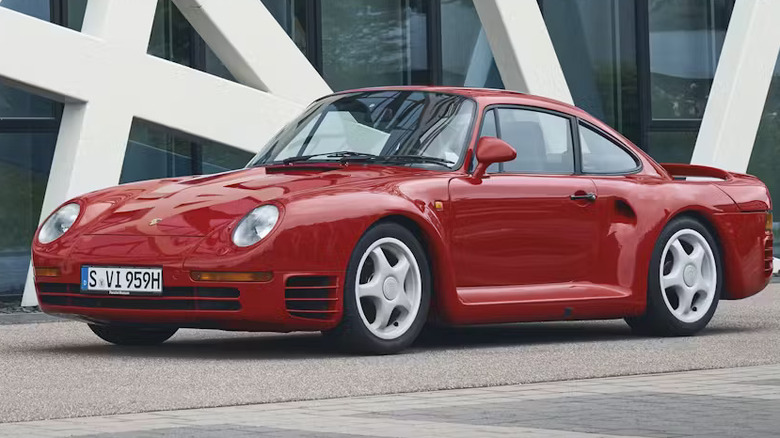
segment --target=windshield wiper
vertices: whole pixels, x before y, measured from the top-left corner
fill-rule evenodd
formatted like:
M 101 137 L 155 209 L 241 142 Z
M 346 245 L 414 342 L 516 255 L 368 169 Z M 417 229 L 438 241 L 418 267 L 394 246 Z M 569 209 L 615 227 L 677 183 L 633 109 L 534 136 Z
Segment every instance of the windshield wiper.
M 425 163 L 438 164 L 449 168 L 451 166 L 455 164 L 454 162 L 445 159 L 434 157 L 419 155 L 389 155 L 378 157 L 383 161 L 398 161 L 406 163 Z
M 338 158 L 340 162 L 355 161 L 370 161 L 375 162 L 379 161 L 390 162 L 415 163 L 429 163 L 449 167 L 456 163 L 445 159 L 427 156 L 417 155 L 377 155 L 373 154 L 348 151 L 331 152 L 291 157 L 282 160 L 282 164 L 289 164 L 299 162 L 307 161 L 314 158 Z
M 326 158 L 339 158 L 341 162 L 344 162 L 354 160 L 375 160 L 383 157 L 372 154 L 348 151 L 339 151 L 337 152 L 332 152 L 308 155 L 290 157 L 283 160 L 281 163 L 288 164 L 305 161 L 315 158 L 321 157 Z

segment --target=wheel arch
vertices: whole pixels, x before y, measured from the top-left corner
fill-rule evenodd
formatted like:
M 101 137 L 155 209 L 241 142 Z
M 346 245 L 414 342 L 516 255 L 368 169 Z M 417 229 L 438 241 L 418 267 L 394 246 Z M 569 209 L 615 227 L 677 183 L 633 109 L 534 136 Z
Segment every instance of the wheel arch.
M 712 236 L 717 247 L 719 259 L 722 270 L 723 287 L 721 289 L 721 298 L 728 295 L 726 286 L 729 273 L 725 261 L 725 256 L 723 242 L 722 238 L 715 221 L 710 212 L 701 209 L 693 208 L 688 208 L 679 211 L 669 217 L 665 223 L 661 230 L 664 229 L 675 220 L 682 218 L 689 218 L 696 221 L 706 228 Z
M 431 223 L 428 219 L 406 213 L 392 212 L 378 218 L 365 230 L 367 231 L 377 225 L 384 223 L 395 223 L 409 230 L 419 241 L 427 258 L 431 276 L 431 307 L 429 315 L 429 319 L 437 320 L 441 318 L 454 297 L 454 283 L 450 257 L 445 240 L 445 234 L 440 224 Z
M 680 218 L 690 218 L 702 224 L 712 235 L 715 240 L 716 245 L 718 245 L 718 249 L 721 253 L 721 259 L 723 249 L 720 234 L 712 217 L 707 212 L 697 209 L 685 209 L 674 214 L 665 223 L 664 228 L 670 224 L 673 221 Z

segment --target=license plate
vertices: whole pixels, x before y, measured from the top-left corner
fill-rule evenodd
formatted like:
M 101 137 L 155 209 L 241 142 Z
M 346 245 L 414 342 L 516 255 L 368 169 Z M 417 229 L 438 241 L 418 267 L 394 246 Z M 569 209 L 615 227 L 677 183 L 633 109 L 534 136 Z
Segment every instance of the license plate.
M 101 267 L 83 266 L 81 270 L 81 290 L 87 292 L 106 292 L 113 295 L 158 295 L 162 293 L 162 268 Z

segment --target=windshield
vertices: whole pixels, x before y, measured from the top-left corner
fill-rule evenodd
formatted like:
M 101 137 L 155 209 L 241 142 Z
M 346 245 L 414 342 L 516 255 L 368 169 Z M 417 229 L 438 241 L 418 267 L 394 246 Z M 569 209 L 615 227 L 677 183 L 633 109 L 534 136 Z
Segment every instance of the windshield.
M 299 161 L 338 161 L 357 160 L 385 162 L 395 164 L 416 165 L 434 168 L 452 167 L 459 163 L 465 150 L 475 110 L 475 103 L 462 96 L 438 93 L 415 91 L 392 90 L 388 91 L 372 91 L 338 95 L 325 98 L 279 132 L 250 162 L 247 166 L 257 166 L 273 163 L 289 163 Z

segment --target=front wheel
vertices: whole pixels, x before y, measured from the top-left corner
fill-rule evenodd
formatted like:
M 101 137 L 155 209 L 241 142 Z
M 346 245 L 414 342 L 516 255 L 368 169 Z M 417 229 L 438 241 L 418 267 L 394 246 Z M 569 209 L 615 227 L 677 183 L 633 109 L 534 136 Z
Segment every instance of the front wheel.
M 131 327 L 106 325 L 89 324 L 90 329 L 100 338 L 110 343 L 126 346 L 145 346 L 161 344 L 170 338 L 176 333 L 178 329 L 147 329 Z
M 690 218 L 681 218 L 673 221 L 663 230 L 654 249 L 650 265 L 648 283 L 646 315 L 627 319 L 628 324 L 637 332 L 667 336 L 683 336 L 695 334 L 706 326 L 714 314 L 718 304 L 722 286 L 722 270 L 719 250 L 715 240 L 710 231 L 699 222 Z
M 345 349 L 358 352 L 378 354 L 389 354 L 396 353 L 410 346 L 419 334 L 427 318 L 431 292 L 430 272 L 425 253 L 420 243 L 408 229 L 393 223 L 383 223 L 370 228 L 360 240 L 353 251 L 347 271 L 344 292 L 344 312 L 341 324 L 326 335 Z

